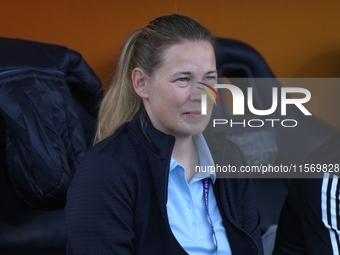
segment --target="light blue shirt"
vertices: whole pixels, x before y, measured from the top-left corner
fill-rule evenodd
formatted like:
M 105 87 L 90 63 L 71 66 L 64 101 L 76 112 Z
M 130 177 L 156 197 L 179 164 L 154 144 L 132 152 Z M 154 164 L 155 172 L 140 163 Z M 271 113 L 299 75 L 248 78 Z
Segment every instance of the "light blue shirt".
M 177 240 L 188 254 L 216 254 L 216 247 L 211 224 L 208 217 L 203 194 L 203 179 L 211 177 L 214 184 L 216 177 L 215 173 L 201 172 L 196 173 L 188 185 L 186 178 L 184 167 L 171 158 L 170 167 L 168 187 L 168 191 L 167 212 L 170 226 L 173 233 Z M 218 244 L 218 254 L 228 255 L 232 254 L 226 232 L 222 222 L 222 218 L 217 205 L 212 185 L 209 185 L 209 211 L 214 227 Z M 214 166 L 214 162 L 207 144 L 202 134 L 193 137 L 197 148 L 200 162 L 200 166 Z

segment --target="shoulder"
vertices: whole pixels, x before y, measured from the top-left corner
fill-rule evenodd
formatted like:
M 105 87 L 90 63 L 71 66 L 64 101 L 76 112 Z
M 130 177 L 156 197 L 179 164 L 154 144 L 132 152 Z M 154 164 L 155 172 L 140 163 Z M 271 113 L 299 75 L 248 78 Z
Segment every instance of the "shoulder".
M 215 132 L 210 129 L 206 129 L 203 134 L 206 141 L 209 147 L 211 154 L 213 157 L 215 161 L 222 161 L 237 164 L 237 165 L 242 164 L 246 164 L 246 160 L 242 152 L 236 144 L 227 138 L 225 132 L 219 131 L 220 132 Z
M 105 160 L 108 164 L 116 163 L 122 167 L 131 167 L 135 161 L 137 157 L 135 148 L 140 144 L 137 138 L 133 136 L 129 123 L 125 123 L 112 135 L 96 144 L 87 152 L 83 160 L 84 161 L 94 160 L 95 161 L 100 161 Z
M 129 125 L 126 123 L 116 131 L 113 135 L 94 145 L 85 155 L 81 161 L 76 171 L 70 187 L 72 191 L 72 186 L 85 185 L 84 183 L 91 183 L 102 187 L 106 186 L 110 187 L 120 185 L 119 180 L 125 180 L 122 182 L 129 186 L 133 186 L 138 173 L 138 167 L 136 151 L 135 152 L 136 141 L 132 142 L 131 138 L 128 134 Z
M 213 157 L 216 170 L 216 174 L 219 178 L 226 179 L 230 179 L 230 184 L 227 186 L 231 186 L 232 183 L 238 183 L 238 185 L 245 184 L 246 186 L 248 182 L 243 178 L 249 178 L 251 174 L 241 171 L 241 168 L 247 165 L 247 161 L 244 155 L 238 146 L 227 138 L 224 132 L 217 132 L 215 133 L 204 133 L 204 136 L 209 147 L 210 152 L 212 157 Z

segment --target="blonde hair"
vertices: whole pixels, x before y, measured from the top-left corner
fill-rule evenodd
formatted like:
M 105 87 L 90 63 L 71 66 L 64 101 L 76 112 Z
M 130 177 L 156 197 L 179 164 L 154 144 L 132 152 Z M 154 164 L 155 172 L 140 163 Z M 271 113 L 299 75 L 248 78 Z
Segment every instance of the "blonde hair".
M 147 27 L 138 29 L 127 37 L 124 43 L 118 58 L 117 67 L 115 75 L 108 90 L 105 95 L 100 107 L 99 114 L 99 118 L 95 140 L 95 143 L 100 141 L 113 134 L 115 130 L 127 121 L 131 121 L 134 116 L 142 106 L 142 99 L 135 93 L 131 77 L 132 70 L 137 67 L 141 68 L 147 76 L 152 77 L 155 72 L 162 64 L 163 59 L 162 54 L 170 46 L 188 41 L 209 41 L 214 48 L 215 46 L 215 41 L 209 30 L 196 21 L 188 17 L 176 14 L 172 15 L 164 16 L 158 18 L 151 22 Z

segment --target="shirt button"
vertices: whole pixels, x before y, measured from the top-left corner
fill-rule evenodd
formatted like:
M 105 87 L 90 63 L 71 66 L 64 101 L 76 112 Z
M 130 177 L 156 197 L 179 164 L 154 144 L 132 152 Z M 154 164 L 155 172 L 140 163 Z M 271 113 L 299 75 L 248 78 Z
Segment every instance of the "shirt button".
M 192 221 L 192 225 L 194 226 L 198 226 L 197 225 L 196 221 Z
M 192 203 L 189 202 L 187 205 L 187 206 L 190 210 L 192 207 Z

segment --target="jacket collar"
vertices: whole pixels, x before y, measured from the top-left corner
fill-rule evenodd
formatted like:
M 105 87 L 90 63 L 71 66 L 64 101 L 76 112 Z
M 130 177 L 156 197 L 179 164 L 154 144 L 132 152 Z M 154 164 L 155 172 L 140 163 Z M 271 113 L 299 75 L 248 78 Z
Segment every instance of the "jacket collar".
M 152 124 L 146 113 L 142 112 L 145 110 L 140 109 L 134 117 L 130 124 L 130 126 L 135 133 L 138 137 L 144 144 L 161 158 L 164 159 L 168 159 L 172 152 L 173 147 L 175 143 L 175 137 L 164 133 L 156 129 Z M 171 153 L 169 152 L 169 148 L 171 148 Z
M 144 162 L 148 162 L 144 166 L 150 169 L 155 188 L 158 192 L 156 194 L 161 210 L 162 215 L 165 223 L 171 232 L 168 222 L 166 207 L 169 170 L 172 151 L 175 143 L 175 136 L 167 135 L 153 127 L 151 121 L 146 117 L 144 117 L 145 125 L 143 130 L 142 126 L 143 110 L 139 110 L 129 125 L 131 133 L 133 133 L 131 137 L 134 141 L 134 145 L 139 147 L 135 149 Z

